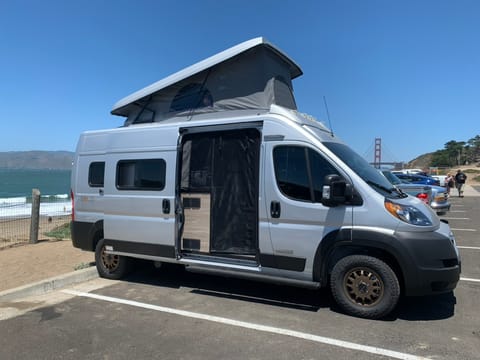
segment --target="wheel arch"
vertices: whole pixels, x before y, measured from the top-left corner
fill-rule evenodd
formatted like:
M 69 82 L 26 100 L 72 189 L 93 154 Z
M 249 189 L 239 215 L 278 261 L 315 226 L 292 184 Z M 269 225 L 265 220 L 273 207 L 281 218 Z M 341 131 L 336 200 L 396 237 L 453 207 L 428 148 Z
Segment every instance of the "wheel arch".
M 100 220 L 95 223 L 93 228 L 92 231 L 92 237 L 91 235 L 92 243 L 92 251 L 95 251 L 96 246 L 100 239 L 104 238 L 103 221 L 104 220 Z
M 79 248 L 86 251 L 95 251 L 95 247 L 98 242 L 103 236 L 103 220 L 99 220 L 94 223 L 86 222 L 72 221 L 70 226 L 72 242 L 74 247 Z
M 382 232 L 366 231 L 359 232 L 351 229 L 340 229 L 331 232 L 323 239 L 317 249 L 314 260 L 313 278 L 320 283 L 322 287 L 327 286 L 329 282 L 329 276 L 334 265 L 341 259 L 350 255 L 366 255 L 378 258 L 390 266 L 397 276 L 400 285 L 403 292 L 405 285 L 405 278 L 404 269 L 406 265 L 405 257 L 398 248 L 392 245 L 398 243 L 398 240 L 391 235 Z

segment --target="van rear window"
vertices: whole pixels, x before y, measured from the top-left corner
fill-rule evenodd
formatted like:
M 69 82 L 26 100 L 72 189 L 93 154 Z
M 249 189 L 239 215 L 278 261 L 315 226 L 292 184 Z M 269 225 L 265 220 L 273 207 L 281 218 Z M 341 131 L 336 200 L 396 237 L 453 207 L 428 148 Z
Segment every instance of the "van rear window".
M 117 163 L 116 186 L 119 190 L 163 190 L 165 186 L 166 168 L 166 162 L 162 159 L 138 159 L 134 160 L 122 160 Z

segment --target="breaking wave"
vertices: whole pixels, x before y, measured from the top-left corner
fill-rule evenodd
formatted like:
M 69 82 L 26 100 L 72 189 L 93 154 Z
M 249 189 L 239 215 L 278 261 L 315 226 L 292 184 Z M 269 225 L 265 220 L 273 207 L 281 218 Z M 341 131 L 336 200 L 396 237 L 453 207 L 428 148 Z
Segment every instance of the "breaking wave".
M 40 215 L 45 216 L 56 216 L 71 215 L 71 202 L 68 194 L 58 194 L 56 195 L 42 195 L 40 199 Z M 11 198 L 0 198 L 0 219 L 16 217 L 27 217 L 31 216 L 32 206 L 32 201 L 31 197 L 13 197 Z

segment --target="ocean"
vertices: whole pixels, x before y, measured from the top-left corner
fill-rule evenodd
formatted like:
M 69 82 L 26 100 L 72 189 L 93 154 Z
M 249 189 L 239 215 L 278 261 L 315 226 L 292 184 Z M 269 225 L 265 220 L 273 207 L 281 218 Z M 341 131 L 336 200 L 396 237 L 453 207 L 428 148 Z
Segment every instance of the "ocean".
M 32 189 L 39 189 L 41 194 L 41 202 L 40 211 L 41 215 L 56 216 L 71 214 L 70 185 L 70 170 L 29 169 L 0 169 L 0 218 L 21 217 L 31 216 L 31 205 Z

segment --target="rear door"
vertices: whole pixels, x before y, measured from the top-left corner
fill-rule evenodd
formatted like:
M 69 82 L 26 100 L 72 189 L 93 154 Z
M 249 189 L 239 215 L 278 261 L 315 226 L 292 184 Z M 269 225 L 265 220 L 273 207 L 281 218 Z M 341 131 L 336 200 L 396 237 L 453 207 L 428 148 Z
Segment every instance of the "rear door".
M 333 207 L 325 207 L 320 202 L 324 177 L 329 174 L 340 174 L 335 166 L 329 161 L 317 150 L 304 142 L 288 141 L 272 141 L 266 143 L 265 186 L 265 197 L 271 241 L 274 252 L 272 262 L 286 276 L 306 280 L 312 280 L 313 262 L 315 253 L 322 239 L 329 233 L 343 226 L 352 224 L 352 207 L 344 205 Z
M 90 156 L 78 156 L 74 164 L 75 168 L 72 182 L 73 186 L 75 206 L 75 221 L 89 223 L 93 224 L 103 219 L 103 212 L 104 208 L 103 201 L 104 187 L 105 165 L 105 159 L 104 155 L 94 155 Z

